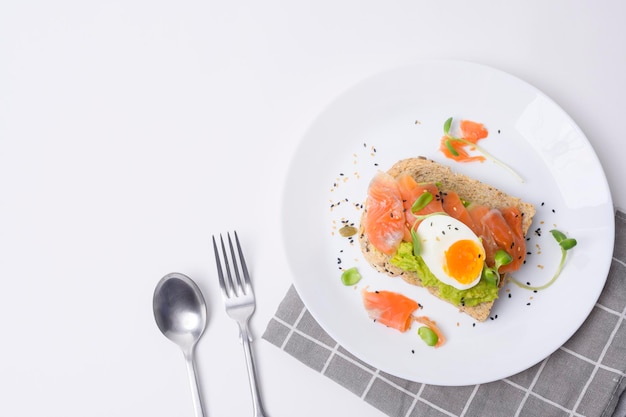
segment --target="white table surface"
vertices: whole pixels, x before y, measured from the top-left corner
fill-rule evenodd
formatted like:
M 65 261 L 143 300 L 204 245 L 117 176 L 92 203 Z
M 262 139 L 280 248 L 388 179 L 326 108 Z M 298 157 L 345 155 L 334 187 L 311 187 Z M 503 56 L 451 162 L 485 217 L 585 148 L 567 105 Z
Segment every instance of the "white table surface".
M 192 404 L 183 358 L 178 348 L 159 333 L 152 314 L 152 293 L 159 278 L 172 271 L 183 272 L 198 282 L 209 303 L 209 325 L 198 347 L 199 368 L 207 416 L 250 416 L 251 412 L 244 359 L 235 324 L 224 314 L 210 244 L 210 235 L 237 228 L 243 241 L 259 302 L 251 324 L 257 340 L 254 346 L 267 413 L 271 416 L 381 416 L 381 412 L 261 339 L 261 334 L 292 281 L 279 239 L 282 187 L 288 163 L 306 127 L 331 99 L 355 82 L 380 71 L 427 58 L 447 58 L 477 62 L 509 72 L 538 87 L 565 109 L 585 132 L 604 167 L 617 209 L 626 210 L 623 122 L 626 85 L 626 2 L 526 1 L 511 5 L 488 1 L 228 1 L 55 1 L 25 0 L 0 3 L 0 280 L 0 416 L 192 416 Z

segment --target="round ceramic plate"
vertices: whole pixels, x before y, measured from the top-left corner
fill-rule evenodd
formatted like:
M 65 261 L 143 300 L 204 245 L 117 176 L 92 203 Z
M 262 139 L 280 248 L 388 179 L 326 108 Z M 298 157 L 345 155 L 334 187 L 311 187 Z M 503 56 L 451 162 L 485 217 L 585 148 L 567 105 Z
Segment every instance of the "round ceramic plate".
M 284 242 L 297 291 L 313 316 L 338 343 L 362 360 L 386 372 L 409 380 L 440 385 L 466 385 L 493 381 L 523 371 L 547 357 L 569 339 L 588 316 L 600 294 L 608 274 L 614 243 L 614 212 L 605 174 L 588 140 L 571 118 L 541 91 L 511 75 L 484 66 L 462 62 L 430 61 L 378 74 L 348 89 L 325 108 L 306 132 L 290 166 L 284 192 L 283 219 Z M 555 228 L 578 240 L 578 245 L 568 253 L 566 264 L 558 280 L 551 287 L 534 293 L 508 282 L 501 290 L 488 321 L 478 322 L 420 288 L 376 272 L 364 260 L 355 237 L 342 237 L 338 231 L 344 224 L 359 225 L 370 179 L 379 170 L 388 170 L 398 160 L 423 155 L 535 205 L 537 211 L 528 235 L 526 264 L 513 277 L 538 286 L 552 279 L 561 258 L 560 248 L 548 230 Z M 445 345 L 435 349 L 424 344 L 417 334 L 417 325 L 403 333 L 370 320 L 363 306 L 360 292 L 364 289 L 397 291 L 419 302 L 424 307 L 418 311 L 436 321 L 447 338 Z M 439 149 L 444 122 L 450 117 L 482 122 L 490 132 L 480 145 L 519 174 L 523 181 L 493 161 L 458 163 L 445 158 Z M 356 266 L 364 278 L 355 286 L 344 286 L 340 279 L 342 270 Z

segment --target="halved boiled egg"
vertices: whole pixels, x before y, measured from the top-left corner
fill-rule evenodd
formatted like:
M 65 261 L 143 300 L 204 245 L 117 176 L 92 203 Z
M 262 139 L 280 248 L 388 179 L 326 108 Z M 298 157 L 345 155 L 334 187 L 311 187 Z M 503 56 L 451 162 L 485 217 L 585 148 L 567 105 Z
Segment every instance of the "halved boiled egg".
M 429 269 L 439 280 L 460 290 L 468 289 L 476 285 L 480 279 L 485 259 L 485 251 L 480 240 L 468 226 L 452 217 L 444 214 L 426 217 L 419 225 L 416 231 L 420 241 L 420 255 Z

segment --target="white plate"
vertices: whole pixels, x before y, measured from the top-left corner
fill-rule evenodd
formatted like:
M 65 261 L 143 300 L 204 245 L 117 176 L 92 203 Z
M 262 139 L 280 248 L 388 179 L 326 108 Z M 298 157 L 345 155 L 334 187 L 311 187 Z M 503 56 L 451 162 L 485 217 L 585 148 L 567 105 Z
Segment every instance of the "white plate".
M 463 62 L 427 61 L 414 66 L 387 71 L 359 83 L 335 99 L 310 126 L 293 158 L 284 192 L 283 232 L 286 250 L 297 291 L 315 319 L 336 340 L 357 357 L 389 374 L 415 381 L 440 385 L 463 385 L 484 383 L 513 375 L 536 364 L 560 347 L 584 322 L 602 291 L 610 265 L 614 240 L 614 212 L 605 174 L 590 144 L 579 128 L 560 107 L 532 86 L 508 74 L 483 66 Z M 567 263 L 556 284 L 536 294 L 508 283 L 501 291 L 489 321 L 479 324 L 450 305 L 431 296 L 425 290 L 375 272 L 363 259 L 357 245 L 337 233 L 342 221 L 358 224 L 369 181 L 378 169 L 387 170 L 396 160 L 423 155 L 535 204 L 538 211 L 531 226 L 527 263 L 514 277 L 537 286 L 551 278 L 560 259 L 559 247 L 548 231 L 555 227 L 578 240 L 578 245 L 568 253 Z M 437 349 L 426 346 L 417 335 L 416 325 L 404 334 L 369 320 L 361 302 L 361 288 L 399 291 L 425 306 L 419 313 L 433 318 L 448 338 L 445 345 Z M 493 162 L 461 164 L 446 159 L 438 150 L 444 121 L 450 116 L 484 122 L 490 135 L 481 142 L 482 146 L 515 169 L 525 178 L 523 183 Z M 358 267 L 364 277 L 356 287 L 346 287 L 340 282 L 341 268 Z

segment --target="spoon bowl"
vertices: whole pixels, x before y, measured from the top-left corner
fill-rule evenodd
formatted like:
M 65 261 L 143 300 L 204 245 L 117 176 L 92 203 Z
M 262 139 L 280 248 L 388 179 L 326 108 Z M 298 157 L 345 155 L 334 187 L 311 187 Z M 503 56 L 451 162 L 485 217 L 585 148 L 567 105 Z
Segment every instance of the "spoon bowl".
M 160 280 L 155 289 L 153 299 L 153 309 L 156 322 L 159 329 L 165 336 L 180 347 L 183 352 L 187 366 L 196 417 L 204 416 L 197 374 L 195 368 L 195 348 L 206 327 L 207 315 L 206 303 L 199 288 L 193 280 L 181 273 L 170 273 Z

